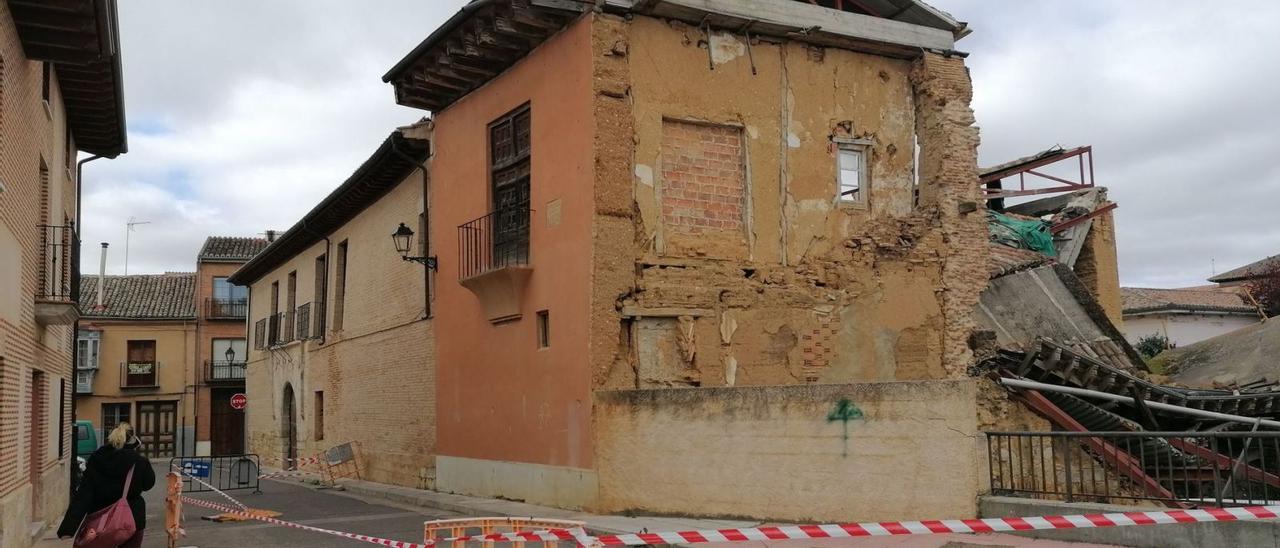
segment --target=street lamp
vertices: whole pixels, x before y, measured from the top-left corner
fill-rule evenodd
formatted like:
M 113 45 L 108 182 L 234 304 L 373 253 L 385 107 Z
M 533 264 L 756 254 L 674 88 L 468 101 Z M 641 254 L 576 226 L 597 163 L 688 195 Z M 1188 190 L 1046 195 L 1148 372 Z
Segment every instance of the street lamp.
M 226 361 L 228 363 L 234 363 L 235 355 L 234 348 L 228 347 L 225 353 Z
M 426 257 L 410 256 L 409 253 L 412 246 L 413 237 L 415 233 L 404 223 L 400 223 L 397 229 L 392 235 L 394 245 L 396 250 L 401 256 L 403 260 L 422 264 L 434 271 L 438 271 L 438 266 L 437 257 L 433 256 Z

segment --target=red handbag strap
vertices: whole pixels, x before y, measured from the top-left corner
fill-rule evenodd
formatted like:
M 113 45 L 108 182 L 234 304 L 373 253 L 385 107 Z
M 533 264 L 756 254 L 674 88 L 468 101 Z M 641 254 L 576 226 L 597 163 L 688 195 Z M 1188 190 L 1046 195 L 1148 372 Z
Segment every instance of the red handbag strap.
M 122 493 L 121 500 L 127 498 L 131 484 L 132 477 L 136 467 L 136 463 L 129 471 L 126 476 Z

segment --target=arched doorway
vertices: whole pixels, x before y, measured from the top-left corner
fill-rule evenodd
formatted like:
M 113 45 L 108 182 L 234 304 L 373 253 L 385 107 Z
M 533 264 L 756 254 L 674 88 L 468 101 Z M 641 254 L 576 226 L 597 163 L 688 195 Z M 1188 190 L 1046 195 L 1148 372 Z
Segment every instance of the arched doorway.
M 281 454 L 287 459 L 283 467 L 287 469 L 296 467 L 297 451 L 297 429 L 295 397 L 291 384 L 287 383 L 284 388 L 281 421 L 281 436 L 284 446 Z

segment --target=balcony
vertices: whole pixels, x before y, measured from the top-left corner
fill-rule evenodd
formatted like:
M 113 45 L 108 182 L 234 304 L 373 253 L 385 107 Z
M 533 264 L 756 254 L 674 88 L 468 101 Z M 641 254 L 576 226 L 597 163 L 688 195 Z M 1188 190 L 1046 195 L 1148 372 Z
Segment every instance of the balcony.
M 151 361 L 147 362 L 120 362 L 120 389 L 146 389 L 159 387 L 158 376 L 159 362 Z
M 490 322 L 497 323 L 519 319 L 524 289 L 532 272 L 529 263 L 530 212 L 527 201 L 521 204 L 502 208 L 459 226 L 459 283 L 476 295 Z
M 246 364 L 244 361 L 234 361 L 214 360 L 216 361 L 205 361 L 205 373 L 204 378 L 207 383 L 243 383 L 245 378 Z
M 296 336 L 296 340 L 306 340 L 311 338 L 311 329 L 312 307 L 311 303 L 299 305 L 296 309 L 294 323 Z
M 77 395 L 87 395 L 93 393 L 93 384 L 97 371 L 96 369 L 78 369 L 75 374 L 76 388 L 75 390 Z
M 204 307 L 203 311 L 206 319 L 225 320 L 242 320 L 247 316 L 248 304 L 247 299 L 235 299 L 207 298 L 204 302 Z
M 72 225 L 61 226 L 39 225 L 42 241 L 40 252 L 41 262 L 38 281 L 39 285 L 35 298 L 35 320 L 42 325 L 68 325 L 79 319 L 79 312 L 76 301 L 78 297 L 79 283 L 78 266 L 79 246 L 78 237 Z

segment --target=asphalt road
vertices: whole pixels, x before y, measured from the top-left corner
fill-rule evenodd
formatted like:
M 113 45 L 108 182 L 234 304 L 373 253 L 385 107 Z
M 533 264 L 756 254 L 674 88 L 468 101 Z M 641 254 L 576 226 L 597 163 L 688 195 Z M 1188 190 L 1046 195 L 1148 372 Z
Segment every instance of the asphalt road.
M 282 512 L 278 519 L 321 528 L 369 535 L 396 540 L 422 542 L 423 522 L 427 520 L 460 517 L 453 513 L 358 499 L 333 490 L 317 489 L 295 483 L 262 480 L 260 495 L 248 490 L 227 492 L 248 507 Z M 204 548 L 293 547 L 348 547 L 373 545 L 334 536 L 255 521 L 217 523 L 199 518 L 219 513 L 191 505 L 184 505 L 186 538 L 179 541 L 178 545 Z M 147 548 L 162 548 L 167 544 L 163 530 L 165 488 L 161 479 L 166 472 L 165 465 L 156 464 L 157 486 L 146 494 L 148 530 L 143 546 Z M 191 497 L 226 504 L 226 500 L 214 492 L 190 493 Z

